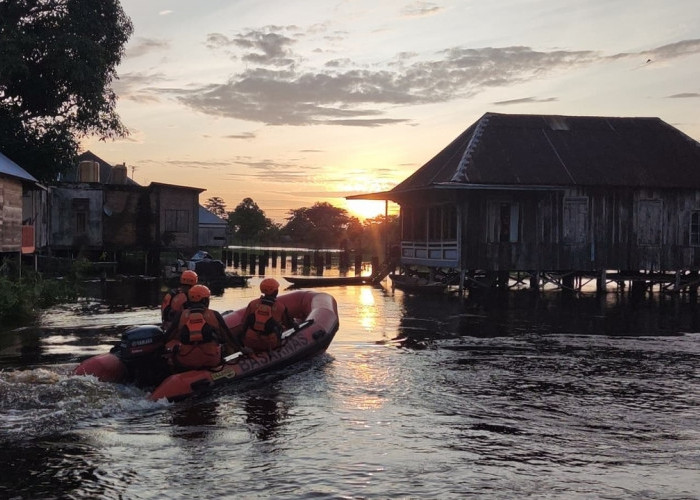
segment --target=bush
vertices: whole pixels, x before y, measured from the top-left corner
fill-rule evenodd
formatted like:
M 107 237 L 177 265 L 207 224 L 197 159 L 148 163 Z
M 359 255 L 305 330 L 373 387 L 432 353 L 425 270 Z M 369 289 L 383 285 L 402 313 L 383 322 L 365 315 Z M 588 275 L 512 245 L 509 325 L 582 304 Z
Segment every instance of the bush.
M 0 321 L 16 322 L 30 320 L 36 317 L 41 310 L 59 303 L 76 301 L 78 297 L 78 288 L 74 280 L 43 279 L 41 275 L 33 271 L 23 271 L 20 279 L 8 277 L 17 273 L 7 271 L 9 266 L 6 261 L 0 267 Z

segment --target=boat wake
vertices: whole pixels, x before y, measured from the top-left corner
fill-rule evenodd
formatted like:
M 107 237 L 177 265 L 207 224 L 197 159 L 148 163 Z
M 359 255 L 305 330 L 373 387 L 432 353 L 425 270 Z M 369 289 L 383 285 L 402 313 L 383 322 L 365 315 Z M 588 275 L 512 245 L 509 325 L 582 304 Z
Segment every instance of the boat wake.
M 136 387 L 116 384 L 106 384 L 91 376 L 74 376 L 68 368 L 58 367 L 56 370 L 40 368 L 30 370 L 0 371 L 0 418 L 3 423 L 0 433 L 0 442 L 34 439 L 68 431 L 105 424 L 104 417 L 132 416 L 137 411 L 150 411 L 164 404 L 151 402 L 145 399 L 145 393 Z

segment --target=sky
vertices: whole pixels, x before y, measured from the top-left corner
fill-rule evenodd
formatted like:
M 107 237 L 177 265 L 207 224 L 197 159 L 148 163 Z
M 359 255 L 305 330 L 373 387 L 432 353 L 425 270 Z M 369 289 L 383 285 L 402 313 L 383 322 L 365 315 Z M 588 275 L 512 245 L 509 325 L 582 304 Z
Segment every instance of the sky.
M 384 213 L 384 201 L 345 201 L 346 195 L 389 190 L 420 167 L 485 113 L 658 117 L 700 142 L 700 9 L 697 0 L 443 0 L 428 1 L 352 0 L 122 0 L 121 5 L 135 26 L 113 86 L 119 98 L 117 111 L 131 135 L 115 141 L 83 140 L 82 147 L 112 164 L 126 163 L 129 175 L 139 184 L 159 182 L 203 188 L 200 204 L 213 196 L 223 199 L 229 212 L 245 198 L 252 198 L 271 219 L 283 224 L 290 210 L 326 201 L 361 217 Z

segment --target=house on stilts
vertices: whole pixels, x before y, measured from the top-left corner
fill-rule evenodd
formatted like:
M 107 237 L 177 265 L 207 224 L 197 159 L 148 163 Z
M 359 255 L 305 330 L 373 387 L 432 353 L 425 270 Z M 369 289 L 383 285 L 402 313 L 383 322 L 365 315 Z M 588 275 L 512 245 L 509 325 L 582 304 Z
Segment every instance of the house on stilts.
M 580 290 L 583 286 L 595 281 L 598 291 L 629 285 L 641 291 L 657 285 L 661 290 L 698 292 L 700 264 L 700 143 L 658 118 L 539 115 L 515 115 L 487 113 L 409 177 L 389 191 L 354 196 L 348 198 L 389 200 L 401 205 L 400 266 L 409 271 L 449 274 L 460 277 L 457 281 L 461 287 L 556 287 Z

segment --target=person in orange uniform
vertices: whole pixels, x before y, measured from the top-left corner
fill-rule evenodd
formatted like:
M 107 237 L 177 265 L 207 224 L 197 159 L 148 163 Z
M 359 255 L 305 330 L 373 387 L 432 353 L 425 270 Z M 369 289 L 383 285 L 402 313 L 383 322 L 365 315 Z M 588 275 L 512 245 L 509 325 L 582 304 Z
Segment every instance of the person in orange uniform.
M 169 361 L 176 370 L 210 368 L 220 365 L 222 361 L 222 344 L 226 343 L 231 341 L 231 335 L 223 317 L 219 312 L 209 308 L 210 296 L 210 290 L 205 285 L 195 285 L 190 288 L 187 295 L 188 299 L 184 309 L 174 317 L 172 323 L 165 333 L 166 345 Z
M 187 294 L 190 289 L 198 283 L 198 275 L 193 270 L 185 270 L 180 277 L 180 286 L 176 289 L 170 290 L 164 295 L 161 307 L 162 320 L 164 329 L 168 328 L 174 319 L 184 308 L 184 306 L 188 299 Z
M 266 278 L 260 283 L 261 297 L 253 300 L 248 304 L 244 315 L 245 321 L 241 341 L 244 353 L 269 351 L 279 346 L 281 342 L 281 335 L 284 329 L 293 327 L 293 322 L 285 305 L 276 301 L 279 290 L 279 284 L 274 278 Z

